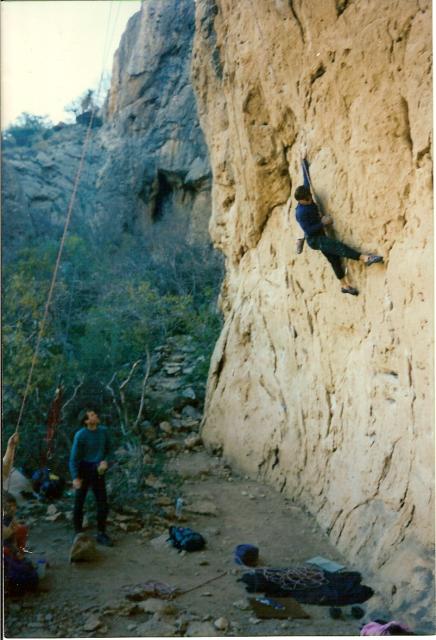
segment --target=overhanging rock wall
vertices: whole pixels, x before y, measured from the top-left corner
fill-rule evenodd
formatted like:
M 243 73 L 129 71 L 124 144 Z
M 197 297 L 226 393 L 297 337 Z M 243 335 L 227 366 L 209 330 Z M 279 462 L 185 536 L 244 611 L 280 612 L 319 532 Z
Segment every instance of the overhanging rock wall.
M 201 122 L 209 146 L 213 175 L 213 214 L 209 228 L 214 242 L 226 256 L 227 270 L 221 301 L 227 318 L 211 363 L 203 436 L 211 448 L 222 448 L 225 456 L 246 472 L 259 475 L 305 504 L 354 565 L 369 572 L 390 606 L 411 622 L 429 620 L 432 603 L 434 474 L 432 337 L 433 333 L 432 113 L 431 94 L 431 9 L 429 1 L 395 0 L 197 0 L 193 77 Z M 315 190 L 334 219 L 337 236 L 356 248 L 382 253 L 386 263 L 366 269 L 362 264 L 348 261 L 348 272 L 361 292 L 358 298 L 342 295 L 329 265 L 323 256 L 307 247 L 296 257 L 293 243 L 299 234 L 293 214 L 286 214 L 292 191 L 301 183 L 299 160 L 301 148 L 307 148 Z

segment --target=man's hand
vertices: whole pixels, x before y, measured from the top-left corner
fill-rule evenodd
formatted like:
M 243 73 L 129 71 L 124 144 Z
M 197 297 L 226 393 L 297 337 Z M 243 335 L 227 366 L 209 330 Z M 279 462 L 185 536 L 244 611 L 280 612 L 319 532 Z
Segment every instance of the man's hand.
M 73 481 L 73 488 L 76 489 L 76 490 L 81 488 L 82 484 L 82 479 L 78 478 L 75 478 Z
M 8 445 L 7 446 L 13 449 L 16 447 L 19 441 L 19 435 L 18 433 L 14 433 L 9 439 L 8 441 Z
M 107 461 L 104 460 L 100 462 L 97 468 L 97 471 L 101 474 L 105 473 L 108 468 L 108 464 Z
M 321 221 L 324 226 L 327 226 L 332 224 L 333 223 L 333 219 L 327 214 L 323 216 L 322 215 Z

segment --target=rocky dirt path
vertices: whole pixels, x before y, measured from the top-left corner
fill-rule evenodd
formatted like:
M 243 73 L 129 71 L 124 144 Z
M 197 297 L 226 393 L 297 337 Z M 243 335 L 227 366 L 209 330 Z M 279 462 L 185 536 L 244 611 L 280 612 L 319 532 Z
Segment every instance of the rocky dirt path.
M 344 619 L 332 620 L 327 607 L 303 605 L 309 619 L 259 620 L 249 606 L 244 585 L 237 580 L 242 570 L 233 562 L 233 550 L 237 544 L 248 542 L 259 546 L 261 556 L 259 564 L 269 566 L 289 566 L 319 555 L 338 561 L 342 560 L 310 517 L 273 489 L 233 473 L 220 461 L 201 450 L 176 456 L 168 461 L 167 471 L 179 480 L 178 492 L 185 501 L 182 524 L 200 531 L 208 541 L 205 551 L 180 554 L 165 542 L 168 523 L 174 523 L 172 500 L 165 482 L 157 481 L 158 490 L 153 499 L 164 506 L 160 520 L 152 526 L 142 525 L 132 516 L 113 512 L 110 530 L 115 542 L 114 548 L 99 548 L 99 557 L 95 562 L 70 564 L 68 558 L 72 538 L 71 525 L 63 517 L 45 513 L 35 519 L 31 532 L 30 543 L 35 555 L 44 554 L 50 565 L 44 584 L 45 592 L 19 600 L 6 600 L 5 612 L 6 636 L 11 637 L 100 637 L 180 636 L 358 635 L 361 622 L 352 618 L 348 608 L 343 608 Z M 125 597 L 135 586 L 150 580 L 165 582 L 184 591 L 211 581 L 171 601 L 152 599 L 133 602 Z M 66 497 L 61 503 L 70 510 L 72 498 Z

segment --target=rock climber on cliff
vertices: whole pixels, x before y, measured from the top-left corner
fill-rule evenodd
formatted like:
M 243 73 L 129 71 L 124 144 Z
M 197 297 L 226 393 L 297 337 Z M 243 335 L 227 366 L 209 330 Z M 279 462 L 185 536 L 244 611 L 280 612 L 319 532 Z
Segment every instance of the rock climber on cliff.
M 295 214 L 297 221 L 303 230 L 308 246 L 312 249 L 321 251 L 330 263 L 336 276 L 341 282 L 341 292 L 357 296 L 359 291 L 349 282 L 341 261 L 341 257 L 362 261 L 367 266 L 383 262 L 383 258 L 378 255 L 360 253 L 345 244 L 326 235 L 325 228 L 333 223 L 332 218 L 328 215 L 321 216 L 317 204 L 313 201 L 310 185 L 308 162 L 305 158 L 302 162 L 304 184 L 297 188 L 294 195 L 298 203 Z

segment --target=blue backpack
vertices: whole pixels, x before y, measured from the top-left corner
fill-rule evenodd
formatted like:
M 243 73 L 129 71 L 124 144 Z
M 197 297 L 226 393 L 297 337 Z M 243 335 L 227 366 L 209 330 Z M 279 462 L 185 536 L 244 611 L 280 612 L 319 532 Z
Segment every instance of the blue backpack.
M 32 484 L 34 491 L 46 500 L 53 500 L 61 498 L 64 490 L 65 483 L 64 479 L 51 472 L 46 466 L 34 472 L 32 476 Z
M 195 551 L 203 549 L 206 543 L 204 537 L 200 534 L 187 527 L 179 527 L 171 526 L 169 529 L 169 536 L 168 540 L 171 541 L 172 545 L 180 551 Z

